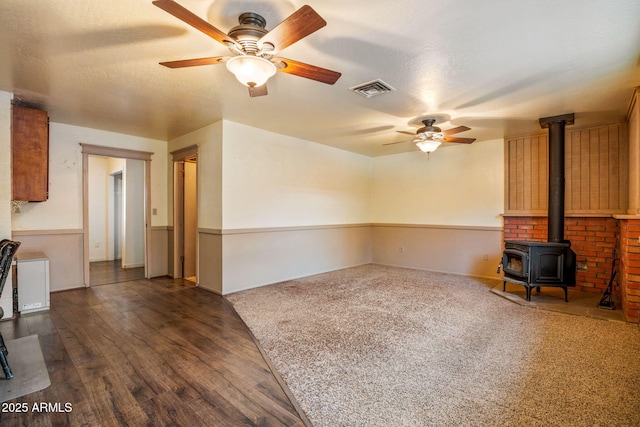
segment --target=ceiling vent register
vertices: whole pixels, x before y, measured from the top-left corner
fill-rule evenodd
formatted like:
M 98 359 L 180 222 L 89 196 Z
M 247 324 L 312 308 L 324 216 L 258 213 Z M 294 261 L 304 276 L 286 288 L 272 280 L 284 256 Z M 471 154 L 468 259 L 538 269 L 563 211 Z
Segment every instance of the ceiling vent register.
M 370 98 L 390 92 L 396 90 L 392 86 L 379 79 L 371 81 L 350 88 L 350 90 L 366 98 Z

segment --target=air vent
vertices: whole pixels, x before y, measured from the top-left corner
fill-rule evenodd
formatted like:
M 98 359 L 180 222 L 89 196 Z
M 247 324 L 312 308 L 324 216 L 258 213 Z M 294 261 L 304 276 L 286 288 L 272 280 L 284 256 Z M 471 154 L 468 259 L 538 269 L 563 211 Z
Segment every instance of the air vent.
M 395 89 L 386 83 L 379 79 L 372 81 L 356 86 L 349 88 L 353 91 L 366 98 L 371 98 L 388 92 L 395 91 Z

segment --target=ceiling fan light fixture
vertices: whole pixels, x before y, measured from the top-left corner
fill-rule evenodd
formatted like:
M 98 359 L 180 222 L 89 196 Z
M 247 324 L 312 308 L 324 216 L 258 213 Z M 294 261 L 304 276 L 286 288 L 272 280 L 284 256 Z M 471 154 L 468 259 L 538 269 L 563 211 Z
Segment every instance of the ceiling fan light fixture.
M 249 55 L 243 55 L 230 58 L 226 63 L 227 69 L 234 74 L 238 81 L 248 87 L 261 86 L 267 82 L 267 80 L 275 74 L 277 70 L 275 64 L 268 60 L 257 56 Z
M 430 153 L 434 151 L 441 145 L 441 141 L 431 140 L 424 140 L 416 142 L 416 144 L 420 150 L 426 153 Z
M 441 141 L 445 138 L 444 137 L 443 133 L 439 132 L 426 131 L 424 132 L 418 133 L 417 136 L 420 140 L 433 141 L 438 141 L 443 142 Z

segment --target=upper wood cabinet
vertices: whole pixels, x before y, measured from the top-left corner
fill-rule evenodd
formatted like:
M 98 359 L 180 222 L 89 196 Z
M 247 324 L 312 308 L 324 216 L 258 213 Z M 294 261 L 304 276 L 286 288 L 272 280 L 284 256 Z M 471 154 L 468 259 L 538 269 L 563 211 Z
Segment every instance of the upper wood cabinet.
M 606 215 L 626 213 L 629 203 L 629 143 L 625 124 L 612 124 L 585 128 L 565 129 L 565 212 L 569 215 Z M 544 134 L 505 139 L 505 214 L 547 215 L 548 183 L 548 137 Z
M 14 105 L 12 109 L 12 200 L 27 201 L 45 201 L 48 197 L 49 144 L 49 129 L 47 112 L 22 106 Z

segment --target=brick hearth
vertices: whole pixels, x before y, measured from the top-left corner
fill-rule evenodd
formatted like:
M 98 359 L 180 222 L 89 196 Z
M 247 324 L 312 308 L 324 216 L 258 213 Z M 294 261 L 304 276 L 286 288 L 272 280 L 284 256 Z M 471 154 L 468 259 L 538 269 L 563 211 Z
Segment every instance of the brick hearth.
M 565 222 L 565 238 L 570 241 L 577 257 L 578 269 L 575 289 L 602 294 L 607 287 L 611 274 L 611 260 L 614 247 L 616 247 L 618 262 L 617 266 L 618 276 L 614 283 L 613 293 L 620 297 L 622 304 L 621 308 L 629 322 L 640 322 L 640 219 L 604 217 L 566 217 Z M 504 216 L 504 240 L 518 240 L 547 241 L 547 218 L 527 216 Z

